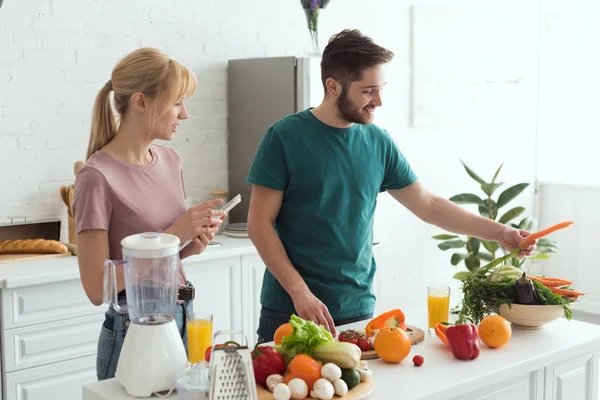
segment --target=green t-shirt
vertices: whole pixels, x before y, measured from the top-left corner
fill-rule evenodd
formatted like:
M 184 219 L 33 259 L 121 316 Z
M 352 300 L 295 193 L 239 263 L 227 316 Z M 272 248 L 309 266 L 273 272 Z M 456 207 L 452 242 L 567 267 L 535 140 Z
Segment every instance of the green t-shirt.
M 416 176 L 388 133 L 375 125 L 354 124 L 351 128 L 335 128 L 321 122 L 308 109 L 288 116 L 269 127 L 260 144 L 246 181 L 284 192 L 281 208 L 275 223 L 275 228 L 293 265 L 306 282 L 312 293 L 324 303 L 335 320 L 355 317 L 373 312 L 375 307 L 375 296 L 372 285 L 376 267 L 373 255 L 373 231 L 374 213 L 378 194 L 388 189 L 401 189 L 415 182 Z M 262 306 L 281 312 L 294 312 L 294 306 L 290 296 L 267 269 L 264 275 L 261 296 Z

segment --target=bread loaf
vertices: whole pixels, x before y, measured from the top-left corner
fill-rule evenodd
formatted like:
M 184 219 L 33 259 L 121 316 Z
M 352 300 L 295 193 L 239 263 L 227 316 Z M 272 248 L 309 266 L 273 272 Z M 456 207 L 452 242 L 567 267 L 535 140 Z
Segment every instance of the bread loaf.
M 68 248 L 62 243 L 54 240 L 42 239 L 26 239 L 24 240 L 0 240 L 0 254 L 10 254 L 33 253 L 68 254 Z

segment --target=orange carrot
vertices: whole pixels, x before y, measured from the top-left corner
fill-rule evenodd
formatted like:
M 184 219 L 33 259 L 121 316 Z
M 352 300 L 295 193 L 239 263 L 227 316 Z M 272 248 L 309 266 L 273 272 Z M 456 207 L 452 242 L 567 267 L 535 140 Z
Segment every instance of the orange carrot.
M 584 295 L 584 293 L 571 290 L 558 288 L 554 287 L 551 287 L 550 290 L 556 294 L 569 297 L 578 297 L 582 295 Z
M 556 278 L 544 277 L 534 276 L 530 276 L 528 277 L 532 280 L 536 280 L 543 284 L 545 286 L 550 287 L 554 287 L 567 286 L 572 284 L 572 282 L 564 279 Z
M 530 245 L 536 240 L 543 237 L 548 235 L 551 233 L 560 229 L 563 229 L 573 224 L 573 221 L 565 221 L 552 226 L 537 232 L 531 234 L 522 240 L 519 244 L 519 249 L 525 249 Z

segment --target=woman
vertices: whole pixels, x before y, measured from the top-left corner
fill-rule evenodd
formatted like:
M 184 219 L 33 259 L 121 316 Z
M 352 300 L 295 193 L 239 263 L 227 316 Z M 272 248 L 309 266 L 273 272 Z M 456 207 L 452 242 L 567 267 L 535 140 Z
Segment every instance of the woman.
M 155 49 L 143 48 L 130 53 L 116 65 L 109 80 L 97 95 L 94 107 L 91 132 L 85 165 L 76 177 L 73 209 L 76 222 L 79 268 L 84 291 L 95 306 L 103 303 L 103 264 L 105 259 L 120 260 L 122 256 L 120 242 L 126 236 L 150 231 L 174 234 L 183 242 L 192 239 L 192 243 L 179 252 L 181 259 L 200 253 L 207 247 L 225 214 L 221 211 L 210 209 L 223 201 L 217 200 L 203 203 L 187 210 L 185 200 L 181 158 L 174 149 L 154 144 L 154 140 L 170 140 L 183 120 L 189 118 L 183 100 L 194 94 L 197 80 L 190 70 Z M 129 322 L 127 314 L 119 314 L 110 307 L 106 313 L 99 340 L 97 358 L 97 375 L 100 380 L 114 377 L 120 352 Z M 192 291 L 181 264 L 179 299 L 176 310 L 176 321 L 186 348 L 187 342 L 185 323 L 192 308 Z M 123 298 L 125 286 L 122 265 L 117 270 L 117 289 Z M 110 99 L 112 93 L 118 117 L 114 115 Z M 214 215 L 221 218 L 218 223 L 211 222 Z

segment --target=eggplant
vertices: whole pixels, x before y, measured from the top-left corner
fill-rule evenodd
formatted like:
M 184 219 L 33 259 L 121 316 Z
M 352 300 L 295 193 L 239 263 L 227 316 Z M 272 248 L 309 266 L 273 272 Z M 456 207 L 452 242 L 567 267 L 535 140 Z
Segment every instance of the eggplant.
M 527 277 L 527 273 L 523 272 L 522 276 L 516 280 L 515 287 L 515 297 L 514 301 L 516 304 L 531 305 L 539 305 L 540 301 L 536 291 L 533 282 Z

